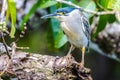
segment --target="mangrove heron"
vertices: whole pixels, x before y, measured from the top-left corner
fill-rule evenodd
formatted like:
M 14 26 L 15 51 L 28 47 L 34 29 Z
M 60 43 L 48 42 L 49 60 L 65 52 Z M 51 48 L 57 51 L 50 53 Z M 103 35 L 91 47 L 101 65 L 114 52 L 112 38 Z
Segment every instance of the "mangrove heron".
M 88 47 L 89 47 L 90 35 L 89 25 L 88 20 L 84 15 L 80 9 L 79 8 L 75 8 L 65 7 L 66 8 L 61 8 L 57 10 L 52 14 L 49 14 L 42 17 L 43 18 L 55 18 L 59 20 L 60 21 L 61 27 L 67 37 L 68 41 L 70 42 L 71 46 L 68 52 L 67 56 L 71 56 L 71 51 L 73 51 L 75 47 L 80 48 L 82 52 L 81 65 L 84 66 L 84 58 L 85 48 Z

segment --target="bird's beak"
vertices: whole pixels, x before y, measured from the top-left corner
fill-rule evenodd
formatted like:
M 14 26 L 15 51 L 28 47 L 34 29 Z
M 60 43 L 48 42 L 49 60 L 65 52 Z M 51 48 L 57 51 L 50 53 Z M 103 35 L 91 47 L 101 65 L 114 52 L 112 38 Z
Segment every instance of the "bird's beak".
M 55 13 L 52 13 L 54 14 L 49 14 L 41 17 L 41 19 L 53 18 L 59 14 Z

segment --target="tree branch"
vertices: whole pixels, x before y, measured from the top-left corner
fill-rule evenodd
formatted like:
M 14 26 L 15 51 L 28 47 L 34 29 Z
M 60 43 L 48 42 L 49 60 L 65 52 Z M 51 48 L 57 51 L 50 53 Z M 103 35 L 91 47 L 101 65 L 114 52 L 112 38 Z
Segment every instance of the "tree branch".
M 17 52 L 16 53 L 11 60 L 12 63 L 11 64 L 7 70 L 5 70 L 5 72 L 2 76 L 2 77 L 7 76 L 9 78 L 12 76 L 10 75 L 15 76 L 16 79 L 25 80 L 93 80 L 91 76 L 91 70 L 82 66 L 77 62 L 76 62 L 72 56 L 69 60 L 65 57 L 61 57 L 55 56 L 57 57 L 52 56 L 36 54 L 32 53 L 30 54 L 23 52 L 19 52 L 21 51 Z M 0 56 L 1 63 L 0 68 L 0 69 L 4 69 L 7 64 L 6 60 L 5 55 L 4 55 Z
M 117 12 L 115 11 L 107 11 L 99 12 L 93 11 L 86 9 L 83 8 L 69 1 L 61 0 L 56 0 L 57 2 L 67 4 L 74 7 L 79 8 L 81 8 L 79 9 L 85 12 L 97 15 L 102 15 L 111 14 L 115 14 Z

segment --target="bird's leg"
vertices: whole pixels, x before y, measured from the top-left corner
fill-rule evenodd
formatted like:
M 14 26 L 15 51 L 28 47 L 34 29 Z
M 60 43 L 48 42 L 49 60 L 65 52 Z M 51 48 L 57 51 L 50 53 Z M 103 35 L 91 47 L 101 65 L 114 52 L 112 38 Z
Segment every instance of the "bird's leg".
M 71 53 L 75 48 L 71 43 L 71 46 L 66 56 L 68 59 L 71 58 Z
M 66 56 L 64 57 L 63 58 L 60 63 L 62 63 L 65 59 L 67 63 L 70 63 L 72 57 L 71 53 L 75 48 L 71 43 L 71 46 Z
M 82 47 L 82 54 L 81 63 L 80 63 L 83 68 L 84 66 L 84 59 L 85 51 L 85 47 Z
M 71 46 L 66 56 L 65 56 L 67 63 L 67 67 L 71 65 L 72 56 L 71 52 L 75 49 L 75 46 L 71 44 Z

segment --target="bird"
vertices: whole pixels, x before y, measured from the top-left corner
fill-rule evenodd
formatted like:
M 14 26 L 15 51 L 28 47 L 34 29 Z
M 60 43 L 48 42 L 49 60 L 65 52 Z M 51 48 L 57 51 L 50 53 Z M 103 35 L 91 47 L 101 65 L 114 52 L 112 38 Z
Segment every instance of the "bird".
M 69 57 L 71 57 L 71 52 L 76 48 L 82 49 L 81 50 L 82 55 L 80 64 L 84 67 L 84 57 L 86 49 L 87 48 L 89 48 L 90 38 L 90 27 L 89 22 L 86 16 L 85 16 L 80 8 L 68 7 L 63 7 L 65 8 L 60 8 L 58 9 L 54 12 L 52 14 L 48 14 L 41 17 L 42 19 L 53 18 L 57 19 L 60 23 L 61 28 L 67 37 L 67 38 L 71 45 L 71 47 L 70 47 L 68 52 L 66 56 Z

